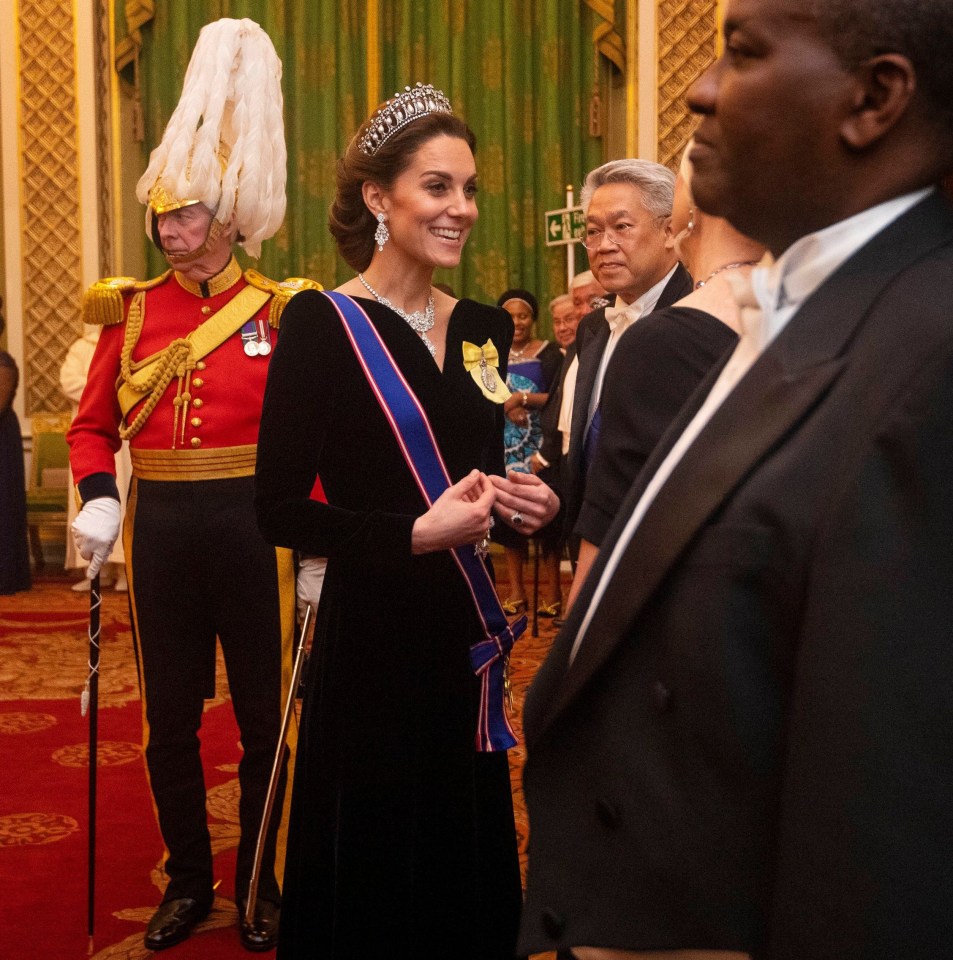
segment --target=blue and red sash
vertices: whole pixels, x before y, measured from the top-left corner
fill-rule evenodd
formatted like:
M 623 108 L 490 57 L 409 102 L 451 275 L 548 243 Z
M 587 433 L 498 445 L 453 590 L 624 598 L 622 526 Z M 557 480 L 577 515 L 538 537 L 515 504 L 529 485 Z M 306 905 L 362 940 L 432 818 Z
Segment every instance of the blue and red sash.
M 325 292 L 337 311 L 366 378 L 392 429 L 410 470 L 428 507 L 452 484 L 426 414 L 377 331 L 363 309 L 351 298 L 337 292 Z M 481 683 L 480 707 L 475 745 L 480 752 L 506 750 L 518 742 L 506 717 L 504 698 L 504 681 L 506 661 L 513 644 L 526 628 L 526 616 L 509 623 L 503 611 L 485 563 L 469 543 L 450 551 L 468 586 L 486 638 L 470 647 L 470 664 Z

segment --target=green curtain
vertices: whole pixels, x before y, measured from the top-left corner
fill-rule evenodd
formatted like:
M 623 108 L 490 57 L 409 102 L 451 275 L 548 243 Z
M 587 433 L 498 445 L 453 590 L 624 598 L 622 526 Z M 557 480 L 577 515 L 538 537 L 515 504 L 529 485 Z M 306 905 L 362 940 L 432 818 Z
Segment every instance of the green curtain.
M 600 17 L 582 0 L 380 0 L 378 89 L 382 99 L 419 80 L 441 87 L 476 133 L 480 217 L 458 269 L 436 277 L 451 284 L 457 293 L 490 303 L 510 285 L 534 291 L 543 307 L 539 334 L 550 335 L 545 303 L 566 288 L 566 248 L 544 246 L 543 212 L 565 206 L 565 185 L 579 187 L 586 172 L 602 161 L 603 141 L 588 135 L 588 110 L 598 68 L 592 41 Z M 269 33 L 283 62 L 286 129 L 288 144 L 288 214 L 281 232 L 264 246 L 259 269 L 273 277 L 308 276 L 331 288 L 352 274 L 338 257 L 327 229 L 327 210 L 334 193 L 335 161 L 367 113 L 367 0 L 193 0 L 189 3 L 155 0 L 155 18 L 142 28 L 141 80 L 147 151 L 156 144 L 177 101 L 188 60 L 202 24 L 223 16 L 251 17 Z M 150 251 L 150 268 L 158 273 L 165 265 L 156 252 Z M 584 268 L 584 251 L 578 250 L 577 263 Z

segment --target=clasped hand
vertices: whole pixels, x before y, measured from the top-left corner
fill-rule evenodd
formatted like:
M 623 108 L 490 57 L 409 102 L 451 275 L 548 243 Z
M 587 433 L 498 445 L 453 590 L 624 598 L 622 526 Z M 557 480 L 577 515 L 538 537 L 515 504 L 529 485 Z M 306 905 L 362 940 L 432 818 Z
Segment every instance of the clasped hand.
M 531 534 L 550 521 L 558 513 L 559 501 L 551 489 L 533 474 L 511 473 L 506 477 L 490 476 L 473 469 L 467 476 L 444 491 L 427 512 L 415 521 L 412 536 L 412 553 L 419 554 L 452 548 L 468 543 L 475 543 L 487 536 L 494 510 L 501 520 L 524 534 Z M 518 514 L 522 522 L 512 519 Z

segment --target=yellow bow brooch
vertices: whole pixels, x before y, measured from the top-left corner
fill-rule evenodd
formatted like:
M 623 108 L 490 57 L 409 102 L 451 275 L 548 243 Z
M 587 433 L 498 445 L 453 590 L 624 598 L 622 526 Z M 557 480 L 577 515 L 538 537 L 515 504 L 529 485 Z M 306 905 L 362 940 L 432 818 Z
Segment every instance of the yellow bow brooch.
M 469 342 L 464 341 L 462 347 L 463 351 L 464 365 L 483 395 L 492 402 L 502 404 L 511 396 L 511 392 L 499 375 L 499 354 L 494 344 L 488 339 L 482 347 Z

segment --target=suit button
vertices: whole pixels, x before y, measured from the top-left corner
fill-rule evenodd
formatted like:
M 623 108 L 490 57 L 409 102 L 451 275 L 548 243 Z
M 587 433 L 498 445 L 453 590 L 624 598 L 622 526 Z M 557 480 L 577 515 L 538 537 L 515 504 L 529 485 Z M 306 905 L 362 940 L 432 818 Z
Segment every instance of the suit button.
M 196 364 L 196 369 L 203 371 L 206 369 L 206 364 L 204 360 L 199 360 Z
M 202 420 L 198 417 L 193 417 L 190 421 L 192 427 L 199 428 L 202 424 Z
M 664 712 L 669 708 L 672 696 L 672 692 L 662 681 L 658 680 L 653 684 L 652 693 L 652 697 L 654 705 L 659 712 Z
M 202 440 L 196 436 L 191 439 L 191 446 L 196 448 L 201 446 Z
M 565 921 L 563 917 L 551 909 L 547 907 L 543 912 L 541 917 L 543 927 L 547 935 L 554 939 L 558 939 L 562 934 L 565 928 Z
M 621 823 L 621 809 L 618 804 L 600 797 L 596 803 L 596 811 L 599 821 L 607 828 L 613 830 L 618 829 Z
M 205 381 L 201 378 L 194 378 L 192 381 L 192 386 L 196 388 L 200 388 L 203 386 Z
M 195 398 L 192 402 L 193 407 L 197 409 L 201 408 L 203 405 L 203 400 L 200 398 Z

